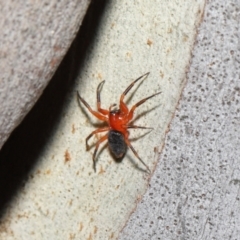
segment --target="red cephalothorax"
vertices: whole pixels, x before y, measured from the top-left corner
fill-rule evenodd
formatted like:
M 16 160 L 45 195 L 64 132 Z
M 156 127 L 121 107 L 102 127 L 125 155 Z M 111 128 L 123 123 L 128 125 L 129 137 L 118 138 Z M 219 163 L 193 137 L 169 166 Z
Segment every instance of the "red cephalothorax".
M 149 72 L 134 80 L 136 81 L 132 82 L 122 94 L 120 98 L 119 109 L 111 109 L 116 106 L 116 104 L 110 105 L 109 110 L 103 109 L 101 107 L 100 91 L 105 81 L 103 81 L 98 85 L 97 92 L 97 110 L 99 111 L 94 111 L 84 99 L 77 93 L 78 98 L 87 108 L 94 116 L 108 124 L 109 126 L 97 129 L 90 134 L 86 139 L 86 143 L 87 151 L 89 148 L 88 141 L 94 134 L 107 131 L 107 134 L 103 135 L 97 142 L 93 156 L 93 167 L 96 172 L 96 154 L 100 144 L 104 141 L 108 139 L 108 143 L 111 153 L 118 159 L 123 158 L 125 154 L 128 146 L 132 150 L 135 155 L 142 163 L 147 169 L 150 173 L 149 167 L 145 164 L 136 151 L 132 146 L 129 140 L 129 133 L 128 129 L 133 128 L 150 129 L 147 127 L 138 126 L 131 124 L 129 124 L 133 118 L 133 114 L 136 108 L 142 104 L 147 100 L 161 93 L 159 92 L 141 100 L 138 102 L 129 110 L 127 106 L 124 102 L 124 98 L 137 81 L 149 75 Z

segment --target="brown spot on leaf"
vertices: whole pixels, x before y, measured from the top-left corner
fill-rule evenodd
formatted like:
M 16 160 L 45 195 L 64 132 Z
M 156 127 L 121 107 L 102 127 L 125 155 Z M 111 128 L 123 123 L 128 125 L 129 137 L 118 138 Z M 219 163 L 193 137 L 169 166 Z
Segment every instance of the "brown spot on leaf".
M 65 159 L 65 162 L 67 162 L 71 160 L 71 158 L 70 154 L 68 150 L 66 150 L 64 155 Z

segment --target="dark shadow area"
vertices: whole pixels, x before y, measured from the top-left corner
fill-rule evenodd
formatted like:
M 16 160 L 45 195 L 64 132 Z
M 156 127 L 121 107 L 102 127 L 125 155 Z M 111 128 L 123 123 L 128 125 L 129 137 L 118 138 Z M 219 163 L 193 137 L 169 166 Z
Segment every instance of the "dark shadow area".
M 11 136 L 0 151 L 0 217 L 2 217 L 8 204 L 13 198 L 28 179 L 30 170 L 33 169 L 40 154 L 48 142 L 49 138 L 58 124 L 62 114 L 64 104 L 75 84 L 78 75 L 82 68 L 86 54 L 94 39 L 95 35 L 98 30 L 99 23 L 109 1 L 107 0 L 94 0 L 90 5 L 81 27 L 77 35 L 68 52 L 42 95 L 36 104 L 23 121 L 19 127 L 15 129 Z

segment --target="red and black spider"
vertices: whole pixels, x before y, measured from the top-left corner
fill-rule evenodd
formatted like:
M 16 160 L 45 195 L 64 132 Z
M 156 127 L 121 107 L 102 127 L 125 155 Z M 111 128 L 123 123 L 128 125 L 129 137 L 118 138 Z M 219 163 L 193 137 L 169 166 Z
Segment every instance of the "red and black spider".
M 148 76 L 149 72 L 138 78 L 130 84 L 122 94 L 120 98 L 119 109 L 111 109 L 117 105 L 113 103 L 109 108 L 109 110 L 103 109 L 101 108 L 100 91 L 105 81 L 105 80 L 100 83 L 97 88 L 97 110 L 99 111 L 94 111 L 84 99 L 77 93 L 78 98 L 93 115 L 100 120 L 105 122 L 109 125 L 106 127 L 99 128 L 92 132 L 86 139 L 86 147 L 89 151 L 88 141 L 93 135 L 102 132 L 108 131 L 108 133 L 104 135 L 97 141 L 95 149 L 93 155 L 93 167 L 96 172 L 96 161 L 95 157 L 100 144 L 104 141 L 108 139 L 108 145 L 112 153 L 117 159 L 121 159 L 125 154 L 128 146 L 132 150 L 135 155 L 147 169 L 150 172 L 149 168 L 140 157 L 129 141 L 129 133 L 128 129 L 133 128 L 150 129 L 147 127 L 138 126 L 128 123 L 132 120 L 135 109 L 142 104 L 147 100 L 161 93 L 161 92 L 156 93 L 138 102 L 129 110 L 127 106 L 124 102 L 124 98 L 134 85 L 138 81 L 143 78 Z

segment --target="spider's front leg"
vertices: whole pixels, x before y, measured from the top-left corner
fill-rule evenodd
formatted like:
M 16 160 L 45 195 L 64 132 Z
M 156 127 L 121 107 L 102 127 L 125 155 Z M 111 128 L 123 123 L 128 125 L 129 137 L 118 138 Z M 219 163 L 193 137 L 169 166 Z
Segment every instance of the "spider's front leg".
M 124 102 L 124 100 L 123 102 L 124 98 L 126 95 L 131 89 L 135 84 L 137 82 L 143 78 L 148 76 L 150 72 L 147 73 L 141 76 L 132 82 L 125 90 L 122 94 L 120 98 L 120 108 L 122 113 L 126 115 L 129 113 L 128 107 L 127 106 Z
M 129 129 L 133 128 L 134 129 L 138 129 L 136 128 L 143 129 L 152 129 L 150 130 L 154 129 L 152 127 L 148 127 L 133 125 L 127 125 L 126 127 Z
M 132 107 L 130 111 L 129 112 L 128 117 L 128 121 L 131 121 L 133 117 L 133 114 L 136 108 L 145 102 L 149 99 L 157 95 L 161 94 L 161 92 L 157 92 L 157 93 L 145 98 L 138 102 L 134 105 Z
M 103 81 L 98 85 L 97 90 L 97 108 L 100 113 L 104 115 L 108 115 L 109 113 L 109 111 L 105 109 L 102 109 L 101 106 L 100 92 L 102 87 L 105 82 L 105 80 Z
M 80 95 L 78 91 L 77 92 L 78 101 L 82 102 L 85 106 L 94 116 L 100 120 L 107 122 L 108 122 L 108 117 L 104 116 L 100 113 L 96 111 L 93 110 L 89 105 Z

